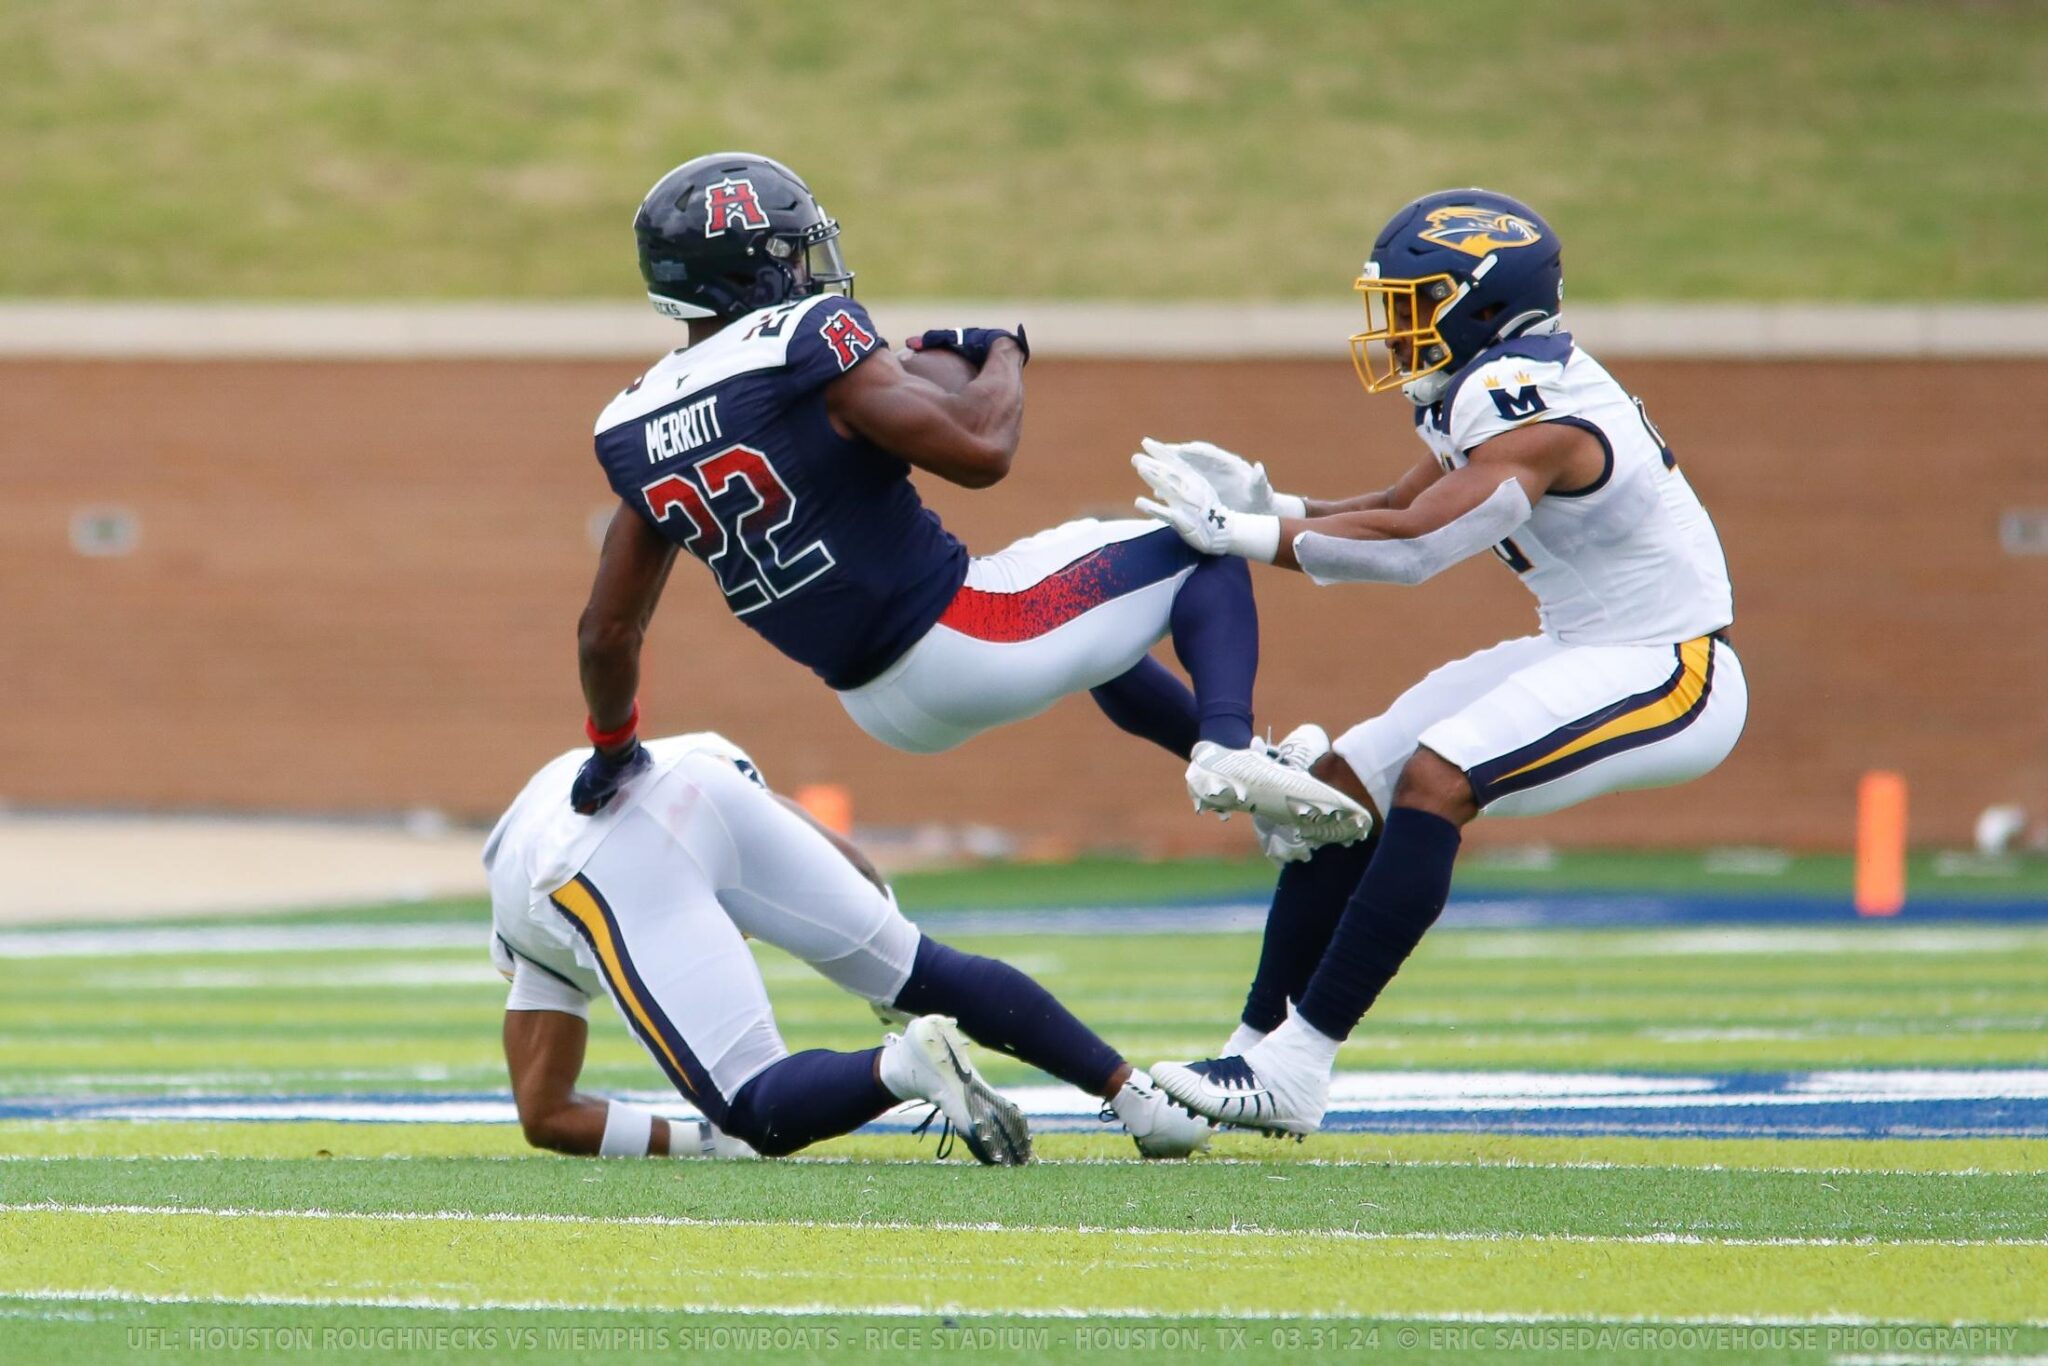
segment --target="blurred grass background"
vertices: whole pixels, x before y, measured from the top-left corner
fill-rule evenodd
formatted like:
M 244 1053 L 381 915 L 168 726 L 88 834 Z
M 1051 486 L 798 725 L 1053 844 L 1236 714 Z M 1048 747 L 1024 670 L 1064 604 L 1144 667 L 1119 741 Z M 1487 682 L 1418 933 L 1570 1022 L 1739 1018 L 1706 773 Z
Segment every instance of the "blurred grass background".
M 1604 0 L 1545 6 L 1497 0 L 1421 5 L 1329 0 L 1261 6 L 1202 0 L 964 6 L 925 0 L 775 7 L 646 0 L 421 5 L 402 0 L 275 4 L 252 0 L 0 0 L 0 296 L 354 298 L 636 297 L 628 219 L 645 187 L 676 161 L 736 145 L 789 160 L 842 221 L 868 296 L 1341 299 L 1377 225 L 1405 199 L 1445 184 L 1484 182 L 1534 201 L 1567 238 L 1573 297 L 1901 299 L 2047 297 L 2048 7 L 2030 0 L 1734 0 L 1683 6 Z

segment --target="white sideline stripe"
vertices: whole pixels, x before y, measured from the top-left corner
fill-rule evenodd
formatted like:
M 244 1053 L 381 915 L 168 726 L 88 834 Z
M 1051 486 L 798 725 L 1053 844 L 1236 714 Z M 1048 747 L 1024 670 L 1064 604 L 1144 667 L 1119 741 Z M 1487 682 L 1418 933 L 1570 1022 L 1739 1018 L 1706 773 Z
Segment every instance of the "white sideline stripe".
M 1625 959 L 1643 957 L 1760 956 L 1795 953 L 1828 954 L 1894 953 L 1903 954 L 1997 954 L 2040 947 L 2048 938 L 2048 929 L 1961 927 L 1888 927 L 1874 936 L 1867 927 L 1833 930 L 1821 929 L 1729 927 L 1635 931 L 1611 938 L 1603 936 L 1559 938 L 1557 931 L 1465 931 L 1439 939 L 1435 949 L 1439 956 L 1467 959 Z
M 1926 1177 L 1931 1178 L 2033 1177 L 2042 1174 L 2034 1168 L 1916 1168 L 1750 1165 L 1723 1163 L 1632 1162 L 1599 1160 L 1537 1161 L 1508 1157 L 1500 1159 L 1303 1158 L 1290 1160 L 1276 1172 L 1273 1161 L 1251 1158 L 1209 1156 L 1203 1160 L 1203 1166 L 1245 1167 L 1276 1174 L 1302 1169 L 1397 1168 L 1440 1168 L 1466 1170 L 1705 1172 L 1732 1172 L 1816 1176 Z M 0 1163 L 70 1163 L 219 1162 L 219 1155 L 213 1152 L 96 1154 L 0 1153 Z M 1139 1158 L 1033 1159 L 1043 1165 L 1102 1167 L 1156 1167 L 1154 1160 Z M 323 1161 L 329 1163 L 377 1163 L 420 1160 L 436 1154 L 363 1154 L 343 1154 Z M 456 1154 L 466 1161 L 503 1163 L 553 1160 L 550 1155 L 534 1152 L 510 1154 Z M 783 1161 L 821 1165 L 846 1165 L 858 1160 L 848 1157 L 800 1155 Z M 930 1165 L 923 1159 L 864 1159 L 878 1166 Z M 64 1128 L 105 1122 L 90 1120 L 35 1121 L 38 1125 Z M 286 1162 L 292 1158 L 260 1157 L 246 1160 Z
M 638 302 L 314 303 L 310 304 L 43 300 L 0 304 L 0 359 L 633 359 L 646 363 L 682 342 L 683 330 Z M 1595 352 L 1610 356 L 1730 359 L 2024 358 L 2048 356 L 2048 305 L 2003 303 L 1871 304 L 1657 303 L 1571 304 L 1566 323 Z M 909 300 L 870 303 L 886 337 L 897 340 L 925 328 L 974 321 L 1028 324 L 1035 354 L 1068 359 L 1320 359 L 1342 364 L 1363 313 L 1342 291 L 1325 303 Z
M 2048 943 L 2048 928 L 1870 926 L 1838 930 L 1731 926 L 1688 930 L 1637 931 L 1617 940 L 1559 931 L 1455 931 L 1440 940 L 1444 956 L 1468 959 L 1771 955 L 1799 952 L 1845 954 L 2006 953 Z M 183 954 L 280 953 L 332 950 L 406 950 L 482 947 L 488 935 L 488 920 L 348 925 L 349 923 L 0 929 L 0 959 L 154 956 Z M 1257 928 L 1256 912 L 1248 912 L 1247 926 Z M 487 966 L 482 977 L 495 979 Z
M 1688 1315 L 1678 1316 L 1460 1311 L 1407 1312 L 1389 1309 L 1355 1313 L 1324 1311 L 1222 1310 L 1183 1313 L 1135 1307 L 1070 1308 L 1062 1307 L 997 1308 L 898 1304 L 859 1305 L 831 1304 L 752 1305 L 697 1302 L 632 1305 L 586 1301 L 481 1299 L 470 1301 L 424 1296 L 209 1295 L 176 1292 L 153 1294 L 110 1288 L 73 1289 L 48 1287 L 0 1290 L 0 1301 L 279 1306 L 284 1307 L 408 1308 L 450 1311 L 561 1311 L 627 1313 L 696 1313 L 770 1317 L 945 1316 L 1066 1320 L 1101 1318 L 1177 1321 L 1208 1320 L 1348 1320 L 1461 1324 L 1521 1324 L 1588 1323 L 1607 1325 L 1787 1327 L 1796 1326 L 1997 1326 L 2048 1327 L 2048 1319 L 2023 1320 L 2015 1324 L 1994 1320 L 1959 1319 L 1942 1322 L 1852 1314 L 1792 1315 Z
M 983 1221 L 846 1221 L 783 1219 L 734 1219 L 652 1215 L 607 1216 L 547 1213 L 440 1211 L 363 1211 L 75 1203 L 52 1201 L 0 1203 L 0 1214 L 40 1213 L 158 1217 L 171 1216 L 383 1223 L 453 1223 L 725 1229 L 797 1228 L 815 1231 L 1008 1233 L 1069 1236 L 1228 1237 L 1398 1243 L 1548 1243 L 1593 1245 L 1862 1248 L 1921 1247 L 2048 1247 L 2048 1239 L 1826 1238 L 1715 1237 L 1680 1233 L 1624 1235 L 1556 1234 L 1480 1231 L 1396 1231 L 1345 1229 L 1287 1229 L 1235 1224 L 1220 1228 L 1183 1228 L 1132 1226 L 1042 1226 Z
M 32 930 L 0 931 L 0 959 L 31 959 L 51 957 L 116 957 L 188 954 L 275 953 L 339 950 L 400 951 L 463 948 L 477 951 L 484 981 L 493 976 L 482 957 L 489 933 L 489 921 L 481 918 L 475 922 L 438 923 L 277 925 Z

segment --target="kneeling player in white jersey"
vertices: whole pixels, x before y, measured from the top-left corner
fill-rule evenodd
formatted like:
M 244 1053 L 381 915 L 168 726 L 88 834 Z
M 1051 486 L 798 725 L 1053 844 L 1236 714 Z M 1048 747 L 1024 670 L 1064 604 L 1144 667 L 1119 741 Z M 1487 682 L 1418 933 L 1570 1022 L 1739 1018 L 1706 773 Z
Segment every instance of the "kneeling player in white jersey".
M 1155 1067 L 1160 1086 L 1202 1116 L 1297 1134 L 1319 1127 L 1337 1050 L 1444 907 L 1462 826 L 1481 815 L 1543 815 L 1605 793 L 1687 782 L 1715 768 L 1735 746 L 1747 713 L 1743 668 L 1727 640 L 1733 602 L 1722 549 L 1708 516 L 1643 407 L 1561 329 L 1562 263 L 1555 232 L 1524 204 L 1489 191 L 1457 190 L 1428 195 L 1403 208 L 1381 234 L 1359 281 L 1369 325 L 1352 339 L 1358 372 L 1370 393 L 1402 388 L 1428 454 L 1387 491 L 1327 503 L 1273 492 L 1262 469 L 1205 443 L 1149 443 L 1134 462 L 1158 498 L 1139 502 L 1198 548 L 1301 570 L 1319 582 L 1420 583 L 1454 562 L 1491 550 L 1537 596 L 1541 630 L 1443 666 L 1331 745 L 1318 727 L 1298 729 L 1282 751 L 1370 808 L 1378 827 L 1366 841 L 1310 823 L 1260 826 L 1270 855 L 1306 859 L 1284 865 L 1243 1019 L 1218 1060 Z
M 906 1099 L 932 1102 L 983 1163 L 1021 1164 L 1031 1149 L 1024 1115 L 974 1072 L 961 1031 L 1103 1098 L 1146 1156 L 1184 1156 L 1206 1143 L 1208 1124 L 1188 1118 L 1033 980 L 1002 962 L 958 952 L 918 932 L 861 854 L 765 787 L 743 751 L 708 732 L 647 742 L 648 760 L 593 817 L 572 813 L 566 795 L 585 754 L 569 752 L 541 769 L 498 823 L 484 850 L 493 904 L 493 959 L 511 982 L 503 1038 L 521 1123 L 536 1147 L 613 1156 L 780 1155 L 856 1128 Z M 913 1019 L 878 1050 L 788 1053 L 745 936 L 785 948 L 847 991 Z M 590 998 L 607 992 L 637 1039 L 706 1120 L 685 1130 L 632 1105 L 577 1094 Z

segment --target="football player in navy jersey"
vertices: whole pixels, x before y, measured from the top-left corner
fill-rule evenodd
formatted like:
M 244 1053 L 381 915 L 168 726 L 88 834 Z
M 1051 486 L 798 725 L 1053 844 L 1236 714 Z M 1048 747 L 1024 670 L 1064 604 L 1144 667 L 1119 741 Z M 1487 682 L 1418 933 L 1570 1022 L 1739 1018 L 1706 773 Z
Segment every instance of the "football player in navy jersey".
M 609 404 L 596 424 L 596 453 L 622 503 L 613 517 L 578 637 L 592 754 L 572 791 L 577 810 L 596 812 L 643 757 L 635 699 L 643 635 L 679 548 L 709 568 L 731 611 L 786 655 L 816 672 L 866 732 L 906 752 L 937 752 L 1087 689 L 1116 724 L 1183 757 L 1196 809 L 1249 810 L 1262 819 L 1364 819 L 1363 806 L 1253 740 L 1251 697 L 1257 659 L 1257 618 L 1245 564 L 1198 552 L 1153 520 L 1074 521 L 976 558 L 920 502 L 913 470 L 977 489 L 1006 477 L 1018 444 L 1028 346 L 1022 330 L 948 329 L 924 333 L 917 346 L 959 352 L 977 373 L 954 393 L 907 371 L 852 293 L 837 227 L 792 170 L 762 156 L 724 152 L 687 161 L 653 186 L 634 221 L 642 272 L 656 310 L 688 323 L 689 345 L 666 356 Z M 1169 633 L 1193 690 L 1147 655 Z

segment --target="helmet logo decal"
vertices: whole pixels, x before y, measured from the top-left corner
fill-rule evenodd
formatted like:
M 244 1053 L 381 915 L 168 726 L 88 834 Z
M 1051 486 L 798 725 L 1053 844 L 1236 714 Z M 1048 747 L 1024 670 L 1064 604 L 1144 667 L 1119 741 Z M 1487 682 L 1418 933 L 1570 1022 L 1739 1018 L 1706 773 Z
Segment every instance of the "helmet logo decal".
M 1541 240 L 1542 235 L 1535 225 L 1516 214 L 1474 206 L 1447 206 L 1431 211 L 1427 216 L 1428 227 L 1418 235 L 1424 240 L 1451 248 L 1474 257 L 1484 257 L 1497 250 L 1531 245 Z
M 755 188 L 749 179 L 728 177 L 707 187 L 705 234 L 707 238 L 721 235 L 730 227 L 757 231 L 767 229 L 770 225 L 768 216 L 759 203 Z

